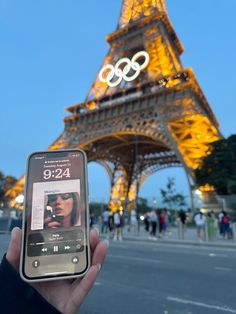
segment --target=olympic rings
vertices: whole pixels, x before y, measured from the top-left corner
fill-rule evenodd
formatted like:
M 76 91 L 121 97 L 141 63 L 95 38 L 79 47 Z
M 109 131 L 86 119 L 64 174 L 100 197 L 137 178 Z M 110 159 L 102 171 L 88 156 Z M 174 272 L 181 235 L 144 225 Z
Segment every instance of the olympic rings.
M 119 85 L 122 80 L 123 79 L 128 82 L 132 81 L 137 78 L 141 71 L 145 68 L 146 68 L 149 62 L 149 54 L 145 51 L 142 51 L 135 53 L 131 60 L 130 59 L 126 57 L 119 60 L 117 62 L 114 67 L 112 64 L 108 64 L 103 67 L 100 71 L 98 76 L 101 82 L 106 82 L 110 87 L 114 87 L 118 85 Z M 140 65 L 137 61 L 141 56 L 145 58 L 144 62 Z M 130 70 L 133 70 L 134 74 L 130 76 L 128 76 Z M 116 78 L 118 79 L 113 80 L 114 76 L 118 77 Z M 119 66 L 124 65 L 123 69 Z

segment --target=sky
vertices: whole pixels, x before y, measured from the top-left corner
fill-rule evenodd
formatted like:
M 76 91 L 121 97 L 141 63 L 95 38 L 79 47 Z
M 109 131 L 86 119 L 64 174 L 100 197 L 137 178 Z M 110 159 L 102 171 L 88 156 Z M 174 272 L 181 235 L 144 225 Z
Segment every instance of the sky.
M 43 0 L 39 1 L 23 0 L 0 0 L 0 143 L 1 147 L 0 162 L 0 169 L 6 175 L 12 175 L 18 178 L 25 172 L 27 156 L 34 151 L 45 150 L 63 131 L 63 119 L 67 114 L 64 108 L 83 101 L 94 80 L 109 47 L 105 40 L 106 35 L 114 31 L 117 26 L 122 0 L 93 0 L 87 1 L 69 0 Z M 236 24 L 235 20 L 236 0 L 191 0 L 166 0 L 169 17 L 178 36 L 185 49 L 181 57 L 182 62 L 185 67 L 192 67 L 199 83 L 210 105 L 220 124 L 220 130 L 225 137 L 236 133 L 236 125 L 235 121 L 236 113 L 236 62 L 235 58 L 236 42 Z M 167 181 L 167 177 L 174 177 L 176 181 L 176 187 L 179 192 L 188 193 L 188 187 L 185 172 L 180 168 L 171 168 L 157 173 L 147 180 L 140 191 L 140 196 L 159 201 L 160 197 L 160 188 L 164 187 Z M 89 175 L 90 197 L 95 200 L 107 200 L 109 196 L 109 181 L 104 169 L 93 163 L 89 165 Z

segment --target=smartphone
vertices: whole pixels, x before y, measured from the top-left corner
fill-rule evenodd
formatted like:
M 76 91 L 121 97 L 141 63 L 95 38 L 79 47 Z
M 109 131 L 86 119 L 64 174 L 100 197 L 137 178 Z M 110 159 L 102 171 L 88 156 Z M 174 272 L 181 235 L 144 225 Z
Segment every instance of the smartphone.
M 33 153 L 29 156 L 27 166 L 24 203 L 22 243 L 20 269 L 21 276 L 26 282 L 31 282 L 71 278 L 82 276 L 86 273 L 90 266 L 89 227 L 88 191 L 87 174 L 87 160 L 86 155 L 82 150 L 76 149 L 77 150 L 62 150 L 38 152 Z

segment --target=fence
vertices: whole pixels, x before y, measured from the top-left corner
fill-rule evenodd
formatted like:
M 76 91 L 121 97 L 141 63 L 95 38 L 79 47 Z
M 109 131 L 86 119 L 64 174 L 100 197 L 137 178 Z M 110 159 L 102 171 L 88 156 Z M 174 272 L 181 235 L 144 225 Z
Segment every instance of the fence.
M 202 240 L 206 242 L 228 241 L 234 242 L 236 245 L 236 222 L 231 222 L 228 231 L 224 234 L 220 234 L 219 228 L 215 227 L 215 233 L 213 234 L 212 235 L 209 229 L 209 224 L 205 223 L 203 231 L 203 236 Z M 177 228 L 176 233 L 177 239 L 182 240 L 191 240 L 198 239 L 197 230 L 197 228 L 193 226 L 191 227 L 184 225 L 181 221 L 177 221 L 176 228 Z

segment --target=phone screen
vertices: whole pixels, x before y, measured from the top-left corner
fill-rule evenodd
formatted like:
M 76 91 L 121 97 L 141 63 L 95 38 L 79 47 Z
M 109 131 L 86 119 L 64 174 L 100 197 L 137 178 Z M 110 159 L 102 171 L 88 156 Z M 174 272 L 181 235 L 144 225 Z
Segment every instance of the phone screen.
M 25 199 L 24 234 L 22 264 L 22 274 L 25 279 L 32 280 L 78 275 L 83 274 L 89 267 L 88 226 L 87 191 L 87 183 L 86 156 L 82 151 L 78 150 L 67 151 L 52 151 L 32 154 L 28 160 L 28 166 Z

